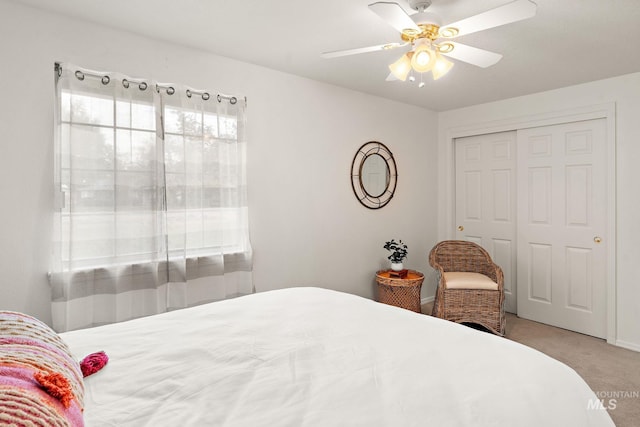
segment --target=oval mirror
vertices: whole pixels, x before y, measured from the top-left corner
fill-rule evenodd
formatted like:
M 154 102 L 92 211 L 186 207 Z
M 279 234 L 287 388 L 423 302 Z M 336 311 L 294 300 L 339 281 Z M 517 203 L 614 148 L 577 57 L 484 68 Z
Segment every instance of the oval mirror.
M 395 161 L 392 154 L 385 145 L 379 142 L 372 141 L 362 145 L 355 155 L 352 163 L 351 182 L 354 193 L 359 201 L 366 207 L 372 209 L 377 209 L 383 207 L 390 201 L 394 194 L 397 181 L 397 174 Z
M 389 169 L 385 160 L 380 154 L 375 153 L 369 155 L 363 160 L 360 178 L 362 181 L 364 191 L 371 197 L 380 197 L 385 191 L 388 185 L 389 179 Z

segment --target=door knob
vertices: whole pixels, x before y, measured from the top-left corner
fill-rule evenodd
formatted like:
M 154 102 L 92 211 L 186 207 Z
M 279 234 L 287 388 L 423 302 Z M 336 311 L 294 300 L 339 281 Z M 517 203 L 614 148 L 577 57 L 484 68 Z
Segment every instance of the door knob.
M 602 242 L 602 238 L 599 236 L 595 236 L 593 240 L 594 240 L 594 242 L 598 244 Z
M 458 231 L 463 231 L 464 229 L 465 228 L 461 225 L 460 224 L 457 228 Z

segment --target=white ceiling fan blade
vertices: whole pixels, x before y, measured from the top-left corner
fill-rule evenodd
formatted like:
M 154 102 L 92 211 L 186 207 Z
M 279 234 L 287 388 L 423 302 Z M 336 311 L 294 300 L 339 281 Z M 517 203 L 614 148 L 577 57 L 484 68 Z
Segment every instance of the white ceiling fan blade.
M 495 64 L 502 58 L 502 55 L 496 53 L 481 49 L 458 43 L 447 41 L 453 46 L 453 50 L 449 52 L 442 52 L 442 54 L 457 60 L 471 64 L 482 68 L 486 68 Z
M 388 73 L 390 74 L 386 77 L 385 81 L 396 81 L 400 80 L 392 73 Z
M 377 2 L 369 5 L 370 10 L 377 14 L 381 18 L 398 31 L 402 33 L 405 30 L 410 29 L 420 34 L 421 30 L 401 6 L 396 3 L 390 2 Z
M 335 51 L 327 52 L 321 54 L 321 57 L 327 59 L 370 52 L 385 50 L 393 49 L 404 46 L 408 43 L 388 43 L 386 44 L 366 47 Z
M 456 37 L 519 21 L 535 16 L 537 7 L 536 4 L 529 0 L 517 0 L 507 4 L 459 21 L 441 27 L 440 33 L 441 37 Z M 451 32 L 446 30 L 454 28 L 458 31 Z

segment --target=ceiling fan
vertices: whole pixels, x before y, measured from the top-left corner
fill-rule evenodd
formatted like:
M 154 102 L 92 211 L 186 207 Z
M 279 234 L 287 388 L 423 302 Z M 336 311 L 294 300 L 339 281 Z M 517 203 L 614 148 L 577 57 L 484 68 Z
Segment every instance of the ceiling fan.
M 410 80 L 415 80 L 412 71 L 419 73 L 431 71 L 435 81 L 443 76 L 453 67 L 454 63 L 444 58 L 445 56 L 484 68 L 494 65 L 503 57 L 499 54 L 452 41 L 454 38 L 533 17 L 536 13 L 537 5 L 530 0 L 517 0 L 465 19 L 443 26 L 438 15 L 424 11 L 431 5 L 432 0 L 408 0 L 410 7 L 418 12 L 410 15 L 398 4 L 393 2 L 377 2 L 369 5 L 369 9 L 383 19 L 400 33 L 401 42 L 321 53 L 323 58 L 333 58 L 363 53 L 393 49 L 409 45 L 411 49 L 402 55 L 398 60 L 389 66 L 390 73 L 386 80 L 406 80 L 408 75 Z M 425 85 L 421 80 L 420 87 Z

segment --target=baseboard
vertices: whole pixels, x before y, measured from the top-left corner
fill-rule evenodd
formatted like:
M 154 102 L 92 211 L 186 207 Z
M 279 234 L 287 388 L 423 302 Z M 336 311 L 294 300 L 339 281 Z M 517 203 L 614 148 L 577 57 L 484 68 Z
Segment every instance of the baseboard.
M 423 305 L 427 303 L 433 302 L 435 298 L 436 297 L 432 296 L 430 297 L 426 297 L 421 299 L 421 305 Z
M 636 343 L 633 343 L 620 340 L 616 340 L 615 343 L 616 346 L 624 348 L 638 352 L 640 352 L 640 345 Z

